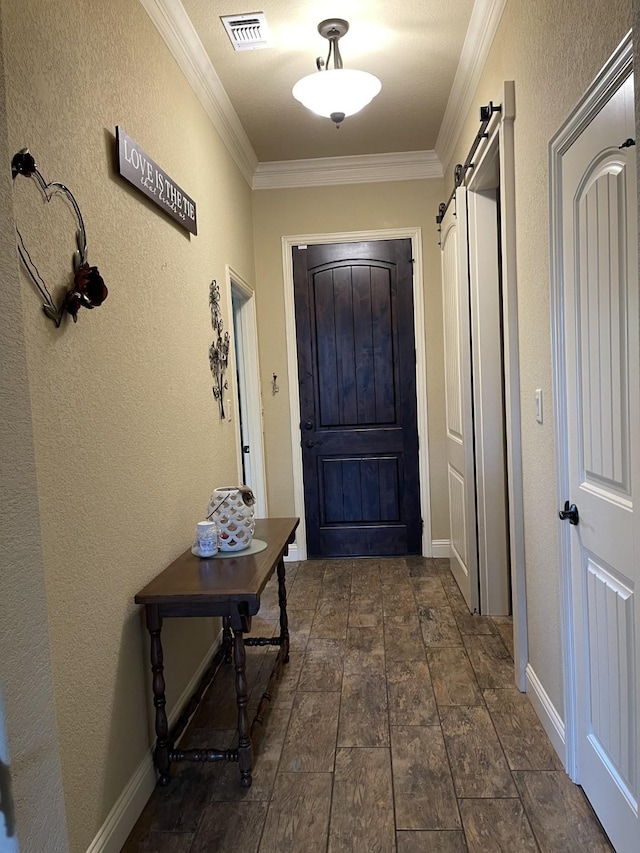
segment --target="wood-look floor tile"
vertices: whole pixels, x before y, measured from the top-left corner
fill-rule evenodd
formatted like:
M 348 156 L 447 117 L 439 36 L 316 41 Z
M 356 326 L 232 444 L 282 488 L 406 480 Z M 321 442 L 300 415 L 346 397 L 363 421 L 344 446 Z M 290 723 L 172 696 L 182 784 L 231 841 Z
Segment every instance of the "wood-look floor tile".
M 302 782 L 299 773 L 280 773 L 276 780 L 259 849 L 260 853 L 283 853 L 283 851 L 304 851 L 304 853 L 323 853 L 326 849 L 332 790 L 332 773 L 306 773 Z
M 373 673 L 362 675 L 345 675 L 343 680 L 338 731 L 338 747 L 380 747 L 389 745 L 389 731 L 386 682 L 384 675 Z
M 513 661 L 500 637 L 493 635 L 463 635 L 463 642 L 478 681 L 481 688 L 492 688 L 511 687 L 515 681 Z
M 156 787 L 131 835 L 132 838 L 141 838 L 152 832 L 169 832 L 192 833 L 198 829 L 202 813 L 209 799 L 206 771 L 214 766 L 200 767 L 188 763 L 173 768 L 173 774 L 167 787 Z M 222 737 L 215 736 L 215 743 L 207 744 L 225 749 L 231 746 L 230 734 L 227 730 Z
M 441 723 L 457 796 L 461 798 L 488 797 L 517 797 L 517 791 L 487 709 L 483 706 L 467 706 L 445 707 L 440 710 Z
M 122 848 L 121 853 L 188 853 L 190 852 L 194 837 L 194 833 L 180 833 L 150 832 L 141 837 L 131 836 Z
M 440 574 L 436 565 L 431 558 L 417 557 L 408 557 L 406 560 L 407 569 L 410 577 L 438 577 Z
M 306 647 L 315 613 L 314 610 L 300 610 L 292 610 L 288 615 L 288 627 L 290 639 L 290 648 L 294 651 L 303 651 Z
M 352 598 L 356 596 L 380 595 L 382 587 L 379 573 L 370 572 L 360 573 L 354 572 L 352 576 L 351 594 Z
M 449 602 L 441 581 L 439 577 L 414 577 L 411 579 L 415 600 L 417 605 L 427 607 L 442 607 L 447 606 Z
M 511 616 L 505 616 L 503 617 L 497 616 L 492 617 L 492 619 L 497 632 L 502 639 L 512 659 L 514 658 L 514 645 L 513 624 L 513 620 Z
M 471 613 L 468 609 L 465 613 L 462 609 L 458 609 L 454 612 L 457 625 L 461 634 L 473 635 L 480 634 L 496 634 L 496 629 L 491 617 L 487 616 L 483 616 L 476 613 Z
M 390 662 L 387 668 L 387 679 L 389 706 L 389 721 L 391 725 L 437 725 L 439 721 L 431 679 L 426 659 L 416 661 Z
M 487 679 L 505 680 L 513 639 L 511 617 L 492 617 L 495 635 L 464 635 L 464 646 L 424 647 L 433 625 L 425 633 L 425 609 L 438 610 L 434 602 L 418 606 L 415 601 L 441 585 L 454 616 L 465 631 L 486 627 L 468 609 L 445 560 L 413 558 L 305 562 L 286 565 L 291 658 L 274 690 L 270 713 L 256 736 L 252 788 L 242 789 L 237 764 L 177 765 L 169 786 L 155 790 L 124 847 L 122 853 L 200 853 L 231 850 L 256 851 L 267 817 L 267 808 L 276 780 L 290 778 L 290 796 L 302 798 L 291 807 L 284 787 L 277 792 L 263 849 L 312 851 L 324 819 L 322 850 L 327 846 L 327 799 L 313 807 L 306 783 L 318 771 L 335 784 L 330 828 L 330 853 L 349 851 L 410 853 L 463 853 L 467 851 L 435 699 L 455 758 L 457 748 L 462 765 L 481 764 L 476 745 L 467 750 L 461 732 L 461 712 L 483 719 L 469 736 L 474 743 L 480 738 L 485 754 L 497 746 L 486 732 L 485 701 L 518 786 L 518 791 L 538 847 L 530 847 L 531 837 L 517 800 L 509 797 L 460 799 L 460 804 L 471 853 L 524 853 L 538 849 L 543 853 L 614 853 L 581 790 L 565 777 L 562 767 L 524 696 L 516 691 L 511 673 L 505 686 L 490 686 Z M 234 667 L 223 665 L 180 742 L 184 749 L 205 746 L 228 748 L 238 743 Z M 354 747 L 335 750 L 338 736 L 355 741 L 370 705 L 376 708 L 376 720 L 382 721 L 381 678 L 386 678 L 399 824 L 394 824 L 389 747 Z M 311 639 L 310 654 L 305 656 L 317 604 L 347 607 L 351 611 L 345 639 L 333 637 Z M 247 648 L 250 717 L 264 691 L 277 651 L 272 647 Z M 273 577 L 262 594 L 260 613 L 254 618 L 252 635 L 273 636 L 279 632 L 278 582 Z M 411 649 L 410 631 L 416 631 L 426 659 L 393 661 L 401 644 Z M 344 694 L 337 691 L 340 660 L 346 677 Z M 473 658 L 484 688 L 484 700 L 466 652 Z M 408 632 L 402 644 L 393 632 L 399 625 Z M 493 778 L 495 761 L 483 759 L 491 765 L 482 784 Z M 385 626 L 390 644 L 389 660 L 385 660 Z M 340 714 L 340 701 L 355 714 Z M 319 665 L 326 652 L 327 670 Z M 375 701 L 366 697 L 371 687 Z
M 396 833 L 397 847 L 397 853 L 469 853 L 463 832 L 453 830 L 417 831 L 401 830 Z
M 347 641 L 344 659 L 344 673 L 358 675 L 367 672 L 377 672 L 383 674 L 385 665 L 385 656 L 384 633 L 382 625 L 372 628 L 358 628 L 348 627 Z
M 394 661 L 425 660 L 425 650 L 419 621 L 414 607 L 414 615 L 404 620 L 400 615 L 385 616 L 384 624 L 385 634 L 385 652 L 387 661 Z
M 350 628 L 355 627 L 376 627 L 382 625 L 383 620 L 382 603 L 380 592 L 375 593 L 351 595 L 348 624 Z
M 519 853 L 538 853 L 538 848 L 520 799 L 462 799 L 459 805 L 468 846 L 469 853 L 500 853 L 500 851 L 513 851 Z
M 345 645 L 345 640 L 319 639 L 312 639 L 308 641 L 302 668 L 301 675 L 298 684 L 298 691 L 319 691 L 332 692 L 341 690 L 343 671 L 343 661 Z
M 337 751 L 328 848 L 329 853 L 350 853 L 357 850 L 369 853 L 395 853 L 395 841 L 391 766 L 388 748 L 369 749 L 365 748 L 341 749 Z
M 422 635 L 425 646 L 439 647 L 462 646 L 462 640 L 452 610 L 450 606 L 433 607 L 421 606 L 418 610 Z
M 514 771 L 514 777 L 529 820 L 540 849 L 547 853 L 615 853 L 592 810 L 581 788 L 573 784 L 564 771 Z
M 484 690 L 483 695 L 511 770 L 562 770 L 562 765 L 527 696 L 514 688 Z
M 407 568 L 407 557 L 384 557 L 382 558 L 373 558 L 378 560 L 381 572 L 387 575 L 392 575 L 395 573 L 406 574 Z
M 287 591 L 287 611 L 299 609 L 308 610 L 316 608 L 322 587 L 322 583 L 321 578 L 306 578 L 298 576 L 296 580 Z
M 299 693 L 296 697 L 282 754 L 280 770 L 284 772 L 332 772 L 334 767 L 336 740 L 340 700 L 340 693 Z
M 329 593 L 338 597 L 349 597 L 352 585 L 352 574 L 351 569 L 343 564 L 329 563 L 323 576 L 323 594 Z
M 287 582 L 294 580 L 300 568 L 304 563 L 300 561 L 286 560 L 284 562 Z M 274 575 L 270 582 L 277 581 L 276 575 Z
M 300 562 L 297 573 L 297 579 L 301 580 L 310 579 L 315 579 L 322 580 L 326 567 L 326 561 L 322 560 L 309 560 Z
M 396 616 L 399 614 L 408 614 L 414 612 L 416 607 L 415 600 L 411 587 L 396 589 L 386 589 L 383 583 L 382 588 L 382 599 L 383 613 L 385 617 Z
M 450 769 L 442 733 L 439 726 L 395 726 L 391 728 L 392 760 L 397 829 L 461 829 L 461 824 Z
M 241 850 L 245 853 L 257 853 L 267 812 L 267 802 L 216 802 L 209 805 L 204 813 L 190 853 L 211 853 L 211 851 Z
M 346 635 L 349 607 L 348 599 L 329 599 L 321 597 L 318 603 L 309 638 L 344 639 Z
M 440 579 L 450 604 L 454 610 L 460 610 L 470 612 L 463 596 L 452 574 L 449 573 L 448 575 L 440 574 Z
M 289 708 L 272 707 L 263 726 L 258 728 L 254 736 L 254 755 L 252 773 L 252 784 L 250 788 L 244 788 L 240 785 L 238 765 L 234 763 L 219 763 L 212 765 L 206 780 L 213 801 L 225 801 L 256 800 L 269 801 L 276 776 L 291 713 Z M 233 739 L 237 746 L 237 736 Z
M 245 639 L 256 637 L 265 637 L 269 638 L 278 632 L 279 625 L 277 609 L 270 610 L 261 606 L 260 612 L 256 615 L 252 617 L 251 631 L 245 635 Z M 255 654 L 266 651 L 267 647 L 252 647 L 250 651 Z M 249 653 L 249 647 L 246 652 Z
M 464 648 L 433 648 L 427 649 L 427 657 L 436 701 L 439 706 L 454 705 L 467 705 L 482 704 L 482 696 L 474 673 Z
M 298 685 L 304 657 L 304 653 L 295 651 L 290 654 L 290 661 L 282 667 L 278 678 L 272 682 L 270 687 L 272 696 L 271 705 L 276 705 L 283 707 L 291 708 Z M 255 710 L 269 685 L 269 679 L 274 667 L 277 654 L 277 650 L 270 650 L 263 658 L 263 664 L 257 675 L 253 676 L 249 682 L 250 693 L 248 706 L 250 712 Z
M 360 558 L 352 560 L 352 573 L 362 573 L 366 572 L 379 573 L 381 566 L 387 566 L 388 564 L 384 558 L 373 557 L 375 558 L 368 558 Z M 389 561 L 390 565 L 393 561 Z

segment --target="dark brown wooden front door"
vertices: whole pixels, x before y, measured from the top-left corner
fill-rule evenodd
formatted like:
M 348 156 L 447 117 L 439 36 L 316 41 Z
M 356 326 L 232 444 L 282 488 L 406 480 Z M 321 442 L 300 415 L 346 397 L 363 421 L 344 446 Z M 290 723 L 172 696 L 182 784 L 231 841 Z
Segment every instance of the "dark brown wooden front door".
M 421 521 L 419 487 L 411 240 L 392 240 L 297 247 L 293 251 L 302 448 L 308 555 L 312 557 L 404 555 L 421 553 Z

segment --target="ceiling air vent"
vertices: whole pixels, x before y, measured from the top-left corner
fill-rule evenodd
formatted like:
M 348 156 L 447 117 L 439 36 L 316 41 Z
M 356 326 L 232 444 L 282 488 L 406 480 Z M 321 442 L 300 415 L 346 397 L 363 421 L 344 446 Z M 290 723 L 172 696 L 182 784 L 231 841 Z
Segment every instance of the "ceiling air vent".
M 254 50 L 269 47 L 269 34 L 264 12 L 257 12 L 249 14 L 221 16 L 222 21 L 235 51 Z

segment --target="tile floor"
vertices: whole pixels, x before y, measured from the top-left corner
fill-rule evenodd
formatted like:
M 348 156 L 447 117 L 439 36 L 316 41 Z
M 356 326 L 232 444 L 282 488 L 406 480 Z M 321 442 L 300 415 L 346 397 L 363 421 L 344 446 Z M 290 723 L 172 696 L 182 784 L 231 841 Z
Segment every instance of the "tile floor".
M 493 853 L 585 853 L 613 851 L 581 790 L 568 780 L 527 698 L 514 688 L 511 620 L 470 615 L 445 560 L 418 558 L 287 563 L 288 610 L 292 644 L 290 661 L 277 688 L 255 762 L 251 789 L 241 789 L 237 764 L 179 765 L 170 786 L 155 791 L 123 849 L 123 853 L 212 853 L 216 851 L 366 853 Z M 223 666 L 186 733 L 181 745 L 225 747 L 233 742 L 236 717 L 233 668 Z M 250 709 L 257 706 L 276 652 L 264 647 L 247 649 Z M 274 578 L 265 591 L 259 616 L 254 618 L 252 634 L 271 636 L 278 626 L 277 586 Z

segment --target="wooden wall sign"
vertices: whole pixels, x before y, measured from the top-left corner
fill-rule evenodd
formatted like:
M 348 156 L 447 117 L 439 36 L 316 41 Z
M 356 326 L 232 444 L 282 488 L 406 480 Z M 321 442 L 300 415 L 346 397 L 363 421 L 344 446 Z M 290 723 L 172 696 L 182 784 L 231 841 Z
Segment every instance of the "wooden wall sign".
M 186 194 L 120 127 L 116 127 L 116 136 L 118 152 L 118 166 L 120 175 L 133 185 L 190 233 L 197 235 L 197 218 L 195 201 Z

